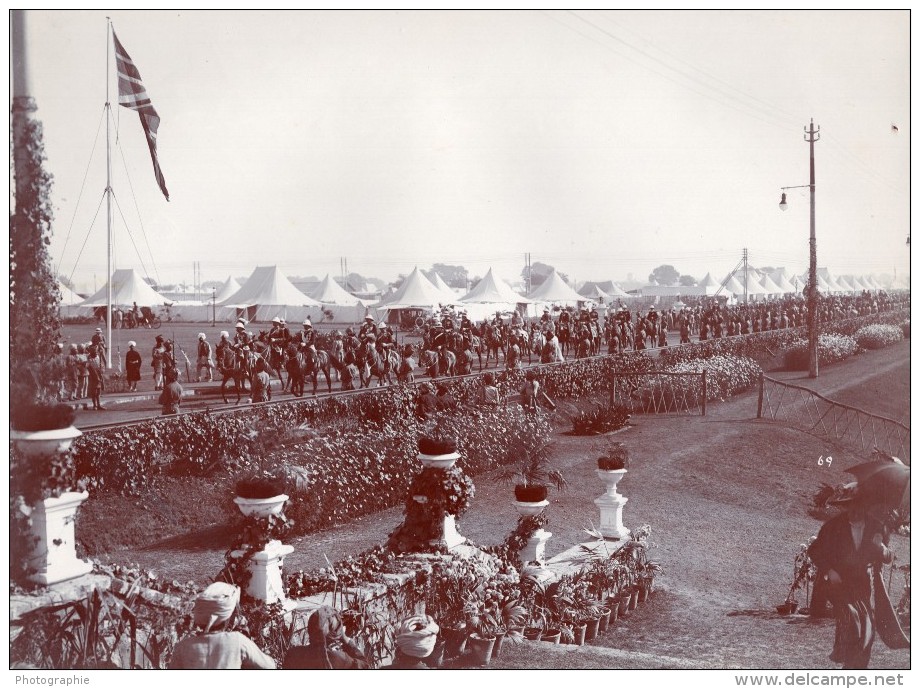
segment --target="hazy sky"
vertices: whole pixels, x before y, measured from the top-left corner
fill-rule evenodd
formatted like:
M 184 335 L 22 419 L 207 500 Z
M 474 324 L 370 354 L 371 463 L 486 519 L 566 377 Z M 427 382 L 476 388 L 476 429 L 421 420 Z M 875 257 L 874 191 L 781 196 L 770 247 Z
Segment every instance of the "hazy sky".
M 351 271 L 386 279 L 437 262 L 463 264 L 474 275 L 518 276 L 526 252 L 580 280 L 642 279 L 663 262 L 700 279 L 709 270 L 719 279 L 736 265 L 745 246 L 754 265 L 808 270 L 809 190 L 789 190 L 789 211 L 779 212 L 780 187 L 808 184 L 809 151 L 802 132 L 812 117 L 822 136 L 816 145 L 818 262 L 836 274 L 908 272 L 910 27 L 908 11 L 657 11 L 362 12 L 110 11 L 118 37 L 136 63 L 160 118 L 159 157 L 172 200 L 166 203 L 156 185 L 137 114 L 119 107 L 104 12 L 28 12 L 30 68 L 54 189 L 56 215 L 53 256 L 84 290 L 103 284 L 105 271 L 105 105 L 107 64 L 119 147 L 113 150 L 116 268 L 135 267 L 165 282 L 192 280 L 192 262 L 199 261 L 204 281 L 248 274 L 258 265 L 278 264 L 287 275 L 338 275 L 341 256 Z

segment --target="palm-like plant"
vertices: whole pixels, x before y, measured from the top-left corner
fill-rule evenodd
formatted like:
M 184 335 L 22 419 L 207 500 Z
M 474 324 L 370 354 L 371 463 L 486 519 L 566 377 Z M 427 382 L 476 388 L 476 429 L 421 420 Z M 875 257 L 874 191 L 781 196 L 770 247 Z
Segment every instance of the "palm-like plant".
M 567 481 L 559 471 L 551 468 L 550 462 L 549 443 L 543 442 L 537 442 L 524 449 L 518 462 L 506 467 L 499 474 L 498 478 L 502 482 L 525 488 L 550 485 L 560 491 L 567 486 Z

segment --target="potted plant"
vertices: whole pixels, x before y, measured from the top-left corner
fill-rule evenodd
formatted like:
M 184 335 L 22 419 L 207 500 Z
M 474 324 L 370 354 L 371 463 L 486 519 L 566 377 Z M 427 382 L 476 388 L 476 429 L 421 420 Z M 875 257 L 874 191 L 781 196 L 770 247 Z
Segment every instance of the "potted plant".
M 626 471 L 629 460 L 629 454 L 627 449 L 621 442 L 615 442 L 608 446 L 602 455 L 597 459 L 598 470 L 605 471 Z
M 280 514 L 289 496 L 285 494 L 284 483 L 272 473 L 265 471 L 255 471 L 237 480 L 235 487 L 235 494 L 234 501 L 244 516 L 266 517 Z
M 810 587 L 816 576 L 816 567 L 808 552 L 810 543 L 801 545 L 794 561 L 793 579 L 785 600 L 783 604 L 776 606 L 777 611 L 782 615 L 789 615 L 794 614 L 798 611 L 799 605 L 797 593 L 800 589 L 805 589 L 806 607 L 809 603 Z
M 418 459 L 427 468 L 438 468 L 447 469 L 453 466 L 459 457 L 456 437 L 453 431 L 443 428 L 439 423 L 423 431 L 418 440 Z
M 45 361 L 20 364 L 11 370 L 10 399 L 11 438 L 23 454 L 31 456 L 69 449 L 74 439 L 82 434 L 73 425 L 76 416 L 74 408 L 60 401 L 60 386 L 65 374 L 61 360 L 53 358 Z
M 548 483 L 560 491 L 566 487 L 567 481 L 558 470 L 550 468 L 550 459 L 547 442 L 525 449 L 518 464 L 507 466 L 499 476 L 500 481 L 514 485 L 515 496 L 522 515 L 537 514 L 547 505 Z

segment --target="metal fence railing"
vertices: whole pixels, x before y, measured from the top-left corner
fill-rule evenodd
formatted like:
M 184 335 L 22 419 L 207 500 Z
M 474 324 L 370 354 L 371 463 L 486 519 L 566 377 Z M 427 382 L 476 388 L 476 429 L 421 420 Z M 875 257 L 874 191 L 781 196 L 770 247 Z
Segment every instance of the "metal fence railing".
M 706 371 L 698 373 L 656 371 L 640 373 L 629 373 L 614 371 L 612 378 L 610 397 L 611 404 L 626 406 L 632 414 L 669 414 L 706 415 L 707 380 Z
M 872 452 L 875 448 L 906 461 L 910 460 L 910 428 L 899 422 L 830 400 L 807 388 L 786 383 L 761 375 L 757 417 L 779 421 L 817 436 L 830 438 L 865 452 Z

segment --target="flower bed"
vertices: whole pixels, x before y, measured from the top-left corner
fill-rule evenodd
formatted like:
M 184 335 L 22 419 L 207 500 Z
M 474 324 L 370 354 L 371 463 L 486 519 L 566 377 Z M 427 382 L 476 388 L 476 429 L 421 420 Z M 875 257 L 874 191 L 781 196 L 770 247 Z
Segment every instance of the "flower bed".
M 696 359 L 671 365 L 667 370 L 676 373 L 700 373 L 707 370 L 707 400 L 725 400 L 752 387 L 758 382 L 762 369 L 752 358 L 744 356 L 718 355 L 707 359 Z M 698 397 L 702 395 L 700 379 L 695 377 L 673 377 L 672 385 L 690 386 L 686 392 Z
M 856 341 L 860 348 L 867 349 L 880 349 L 891 345 L 903 339 L 904 335 L 902 328 L 894 325 L 878 324 L 861 327 L 854 335 Z
M 858 349 L 857 341 L 851 336 L 835 333 L 819 335 L 818 342 L 819 365 L 825 365 L 841 361 L 855 354 Z M 808 339 L 799 339 L 790 344 L 784 351 L 784 359 L 786 367 L 792 370 L 803 370 L 809 367 Z

